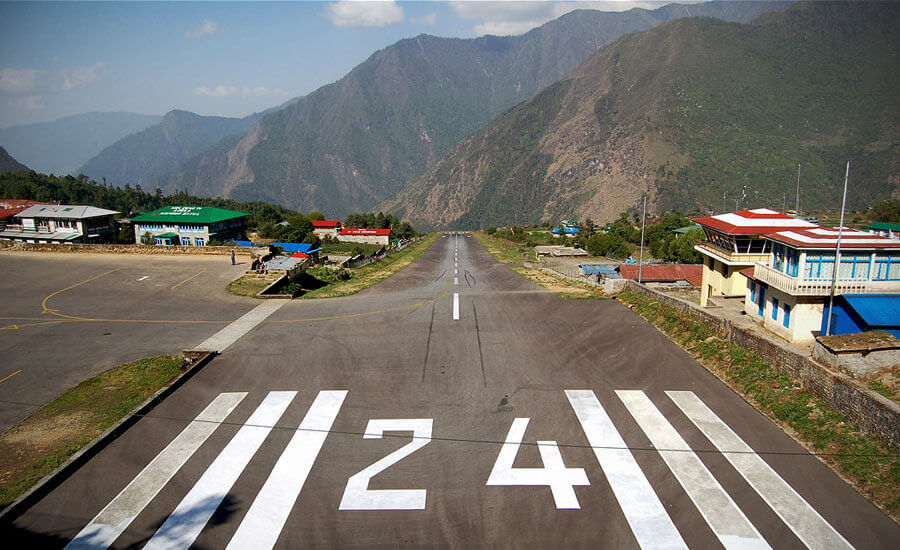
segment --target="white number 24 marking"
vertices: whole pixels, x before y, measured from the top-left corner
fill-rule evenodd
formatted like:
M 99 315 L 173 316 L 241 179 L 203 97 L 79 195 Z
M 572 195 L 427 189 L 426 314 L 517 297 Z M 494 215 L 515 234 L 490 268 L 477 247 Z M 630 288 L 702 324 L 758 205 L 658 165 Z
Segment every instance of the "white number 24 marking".
M 426 489 L 410 489 L 372 490 L 368 489 L 370 479 L 429 443 L 431 439 L 433 419 L 370 419 L 364 434 L 364 439 L 380 439 L 385 431 L 413 431 L 413 438 L 410 442 L 349 478 L 339 508 L 341 510 L 425 510 L 426 496 Z
M 583 468 L 566 468 L 562 458 L 557 443 L 553 441 L 538 441 L 538 447 L 544 466 L 540 468 L 512 468 L 529 422 L 529 418 L 515 418 L 486 484 L 490 486 L 509 486 L 516 485 L 539 486 L 549 486 L 558 509 L 581 509 L 573 485 L 590 485 Z

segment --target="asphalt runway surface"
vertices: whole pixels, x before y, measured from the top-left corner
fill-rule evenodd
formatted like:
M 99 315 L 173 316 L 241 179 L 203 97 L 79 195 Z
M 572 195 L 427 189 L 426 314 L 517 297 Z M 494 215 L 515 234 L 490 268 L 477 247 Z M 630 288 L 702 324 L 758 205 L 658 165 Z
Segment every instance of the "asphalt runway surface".
M 230 256 L 196 256 L 186 257 L 97 254 L 33 253 L 0 253 L 3 276 L 0 281 L 0 355 L 3 359 L 0 378 L 10 377 L 0 383 L 0 433 L 12 427 L 30 413 L 71 387 L 116 365 L 153 355 L 176 353 L 196 345 L 256 305 L 254 300 L 233 296 L 224 290 L 225 285 L 248 266 L 245 257 L 242 265 L 230 266 Z
M 25 546 L 198 548 L 393 547 L 401 545 L 449 547 L 751 548 L 896 548 L 900 539 L 899 527 L 640 317 L 612 300 L 563 300 L 498 264 L 469 236 L 447 235 L 402 273 L 351 298 L 289 302 L 245 335 L 0 534 L 1 538 Z

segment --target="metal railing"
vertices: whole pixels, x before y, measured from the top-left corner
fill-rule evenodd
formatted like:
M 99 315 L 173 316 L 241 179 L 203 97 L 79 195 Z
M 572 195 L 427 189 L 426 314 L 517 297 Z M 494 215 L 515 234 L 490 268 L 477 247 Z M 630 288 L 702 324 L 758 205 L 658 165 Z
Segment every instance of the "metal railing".
M 754 276 L 759 280 L 779 290 L 795 296 L 825 296 L 829 295 L 832 283 L 831 278 L 810 278 L 790 276 L 760 262 L 756 262 L 754 266 Z M 846 278 L 838 278 L 835 283 L 834 291 L 835 295 L 847 294 L 888 293 L 900 292 L 900 281 L 887 281 Z

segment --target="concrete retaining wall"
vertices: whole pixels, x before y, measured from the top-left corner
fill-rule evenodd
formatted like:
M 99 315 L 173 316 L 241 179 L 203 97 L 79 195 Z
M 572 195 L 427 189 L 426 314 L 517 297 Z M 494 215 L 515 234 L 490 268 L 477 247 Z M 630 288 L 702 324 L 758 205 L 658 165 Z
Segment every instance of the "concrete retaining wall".
M 835 371 L 775 341 L 769 340 L 734 324 L 727 320 L 713 315 L 697 306 L 648 288 L 633 281 L 628 281 L 627 288 L 648 295 L 672 307 L 678 311 L 695 317 L 712 328 L 719 336 L 753 352 L 780 371 L 784 372 L 792 377 L 835 410 L 857 423 L 865 430 L 879 438 L 896 450 L 900 450 L 900 405 L 873 391 L 846 375 Z
M 148 255 L 229 255 L 233 251 L 244 254 L 249 253 L 247 249 L 237 246 L 205 246 L 201 247 L 189 246 L 162 246 L 127 244 L 64 244 L 30 243 L 7 241 L 0 241 L 0 250 L 20 251 L 79 253 L 143 254 Z

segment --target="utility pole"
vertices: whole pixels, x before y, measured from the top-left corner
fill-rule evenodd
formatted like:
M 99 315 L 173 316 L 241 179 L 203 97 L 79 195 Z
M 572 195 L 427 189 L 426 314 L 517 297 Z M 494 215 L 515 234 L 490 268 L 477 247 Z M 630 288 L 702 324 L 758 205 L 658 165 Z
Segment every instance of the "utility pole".
M 795 214 L 798 218 L 800 216 L 799 203 L 800 178 L 800 172 L 801 166 L 798 162 L 798 173 L 797 180 L 796 195 Z
M 849 176 L 850 163 L 848 160 L 846 170 L 840 221 L 836 246 L 835 260 L 829 299 L 828 316 L 826 322 L 826 327 L 825 336 L 829 336 L 831 329 L 831 321 L 834 295 L 835 291 L 836 281 L 840 265 L 840 253 L 841 241 L 844 223 L 844 219 L 846 199 Z
M 639 258 L 639 284 L 643 283 L 642 282 L 642 276 L 643 256 L 644 236 L 646 213 L 646 208 L 647 196 L 648 195 L 644 194 L 643 201 L 643 213 L 642 217 L 641 240 L 641 246 Z

